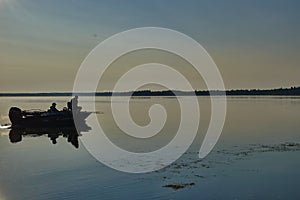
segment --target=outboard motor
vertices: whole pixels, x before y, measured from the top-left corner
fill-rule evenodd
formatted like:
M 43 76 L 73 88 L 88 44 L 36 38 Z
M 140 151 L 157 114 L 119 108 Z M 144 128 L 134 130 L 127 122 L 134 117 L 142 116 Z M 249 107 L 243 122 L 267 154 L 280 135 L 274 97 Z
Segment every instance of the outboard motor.
M 9 111 L 9 117 L 13 127 L 14 125 L 18 124 L 21 121 L 22 117 L 22 112 L 20 108 L 15 107 L 11 107 Z

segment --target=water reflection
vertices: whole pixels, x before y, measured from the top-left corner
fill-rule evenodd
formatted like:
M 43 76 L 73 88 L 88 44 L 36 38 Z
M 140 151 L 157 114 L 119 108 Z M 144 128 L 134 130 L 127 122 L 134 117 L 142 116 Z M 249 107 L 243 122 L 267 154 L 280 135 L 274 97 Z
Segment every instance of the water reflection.
M 75 148 L 79 148 L 79 146 L 78 137 L 81 136 L 81 132 L 86 132 L 90 130 L 91 128 L 86 125 L 85 128 L 81 126 L 80 130 L 78 130 L 74 127 L 53 128 L 21 128 L 23 129 L 17 128 L 12 128 L 9 133 L 9 139 L 11 143 L 17 143 L 21 142 L 24 136 L 28 138 L 30 137 L 34 137 L 47 136 L 50 140 L 52 144 L 57 144 L 57 139 L 60 137 L 66 138 L 67 142 L 71 143 Z

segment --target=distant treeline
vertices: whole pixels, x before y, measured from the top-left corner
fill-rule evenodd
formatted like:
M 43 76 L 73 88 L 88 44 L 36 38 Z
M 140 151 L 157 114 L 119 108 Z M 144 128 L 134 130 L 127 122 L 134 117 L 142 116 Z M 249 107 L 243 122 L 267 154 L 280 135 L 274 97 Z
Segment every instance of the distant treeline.
M 0 96 L 15 97 L 24 97 L 47 96 L 71 96 L 75 95 L 84 96 L 113 96 L 111 95 L 118 96 L 171 96 L 175 96 L 175 94 L 178 96 L 189 96 L 193 95 L 202 96 L 207 96 L 212 95 L 216 96 L 225 94 L 229 96 L 300 96 L 300 87 L 293 87 L 289 88 L 267 89 L 269 90 L 261 89 L 253 89 L 249 90 L 245 89 L 236 90 L 218 91 L 217 90 L 211 91 L 197 91 L 199 90 L 193 91 L 173 91 L 169 90 L 161 91 L 156 91 L 146 90 L 131 92 L 108 92 L 86 93 L 80 93 L 74 94 L 70 92 L 65 92 L 57 93 L 59 92 L 45 93 L 0 93 Z

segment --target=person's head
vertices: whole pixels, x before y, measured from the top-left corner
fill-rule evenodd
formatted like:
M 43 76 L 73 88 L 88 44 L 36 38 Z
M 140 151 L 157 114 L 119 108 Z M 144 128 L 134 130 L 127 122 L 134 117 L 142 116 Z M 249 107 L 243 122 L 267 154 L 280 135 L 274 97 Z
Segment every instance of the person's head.
M 78 99 L 78 96 L 76 94 L 75 99 Z
M 55 107 L 56 105 L 56 103 L 52 103 L 52 106 Z

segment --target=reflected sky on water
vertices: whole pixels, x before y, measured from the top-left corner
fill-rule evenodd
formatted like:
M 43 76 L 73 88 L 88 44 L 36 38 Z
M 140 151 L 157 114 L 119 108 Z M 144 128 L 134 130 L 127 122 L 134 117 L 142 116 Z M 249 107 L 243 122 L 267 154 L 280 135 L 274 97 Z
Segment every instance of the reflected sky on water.
M 116 171 L 107 167 L 92 157 L 76 137 L 72 139 L 62 131 L 56 133 L 42 132 L 23 136 L 21 141 L 11 143 L 10 130 L 0 129 L 0 199 L 51 199 L 55 198 L 74 199 L 118 199 L 122 198 L 141 199 L 179 199 L 184 198 L 197 199 L 201 196 L 205 199 L 224 198 L 230 199 L 239 198 L 245 199 L 262 198 L 295 199 L 300 197 L 298 181 L 300 177 L 299 167 L 300 165 L 298 144 L 300 140 L 300 98 L 262 97 L 229 97 L 227 116 L 223 132 L 214 150 L 204 160 L 200 160 L 197 155 L 210 118 L 210 101 L 208 97 L 198 97 L 201 113 L 200 125 L 197 137 L 187 153 L 172 165 L 157 172 L 142 174 L 128 174 Z M 178 107 L 178 101 L 174 98 L 161 97 L 133 98 L 130 105 L 130 109 L 133 120 L 140 125 L 146 125 L 149 121 L 148 110 L 151 105 L 158 103 L 165 106 L 168 116 L 165 126 L 157 136 L 146 140 L 135 139 L 123 134 L 113 121 L 110 111 L 110 101 L 108 97 L 97 97 L 96 110 L 105 112 L 97 116 L 104 130 L 109 133 L 108 137 L 117 145 L 130 151 L 145 152 L 158 149 L 172 140 L 177 129 L 180 118 L 180 111 Z M 69 98 L 65 97 L 28 97 L 24 98 L 0 97 L 0 124 L 10 123 L 7 114 L 10 106 L 17 106 L 23 109 L 30 109 L 34 108 L 46 110 L 55 101 L 59 110 L 64 107 Z M 178 184 L 181 183 L 196 183 L 193 186 L 179 190 L 161 187 L 168 184 Z M 79 138 L 90 132 L 82 132 Z M 117 103 L 123 103 L 121 96 Z M 50 137 L 55 138 L 55 145 Z M 77 139 L 79 148 L 75 147 Z

